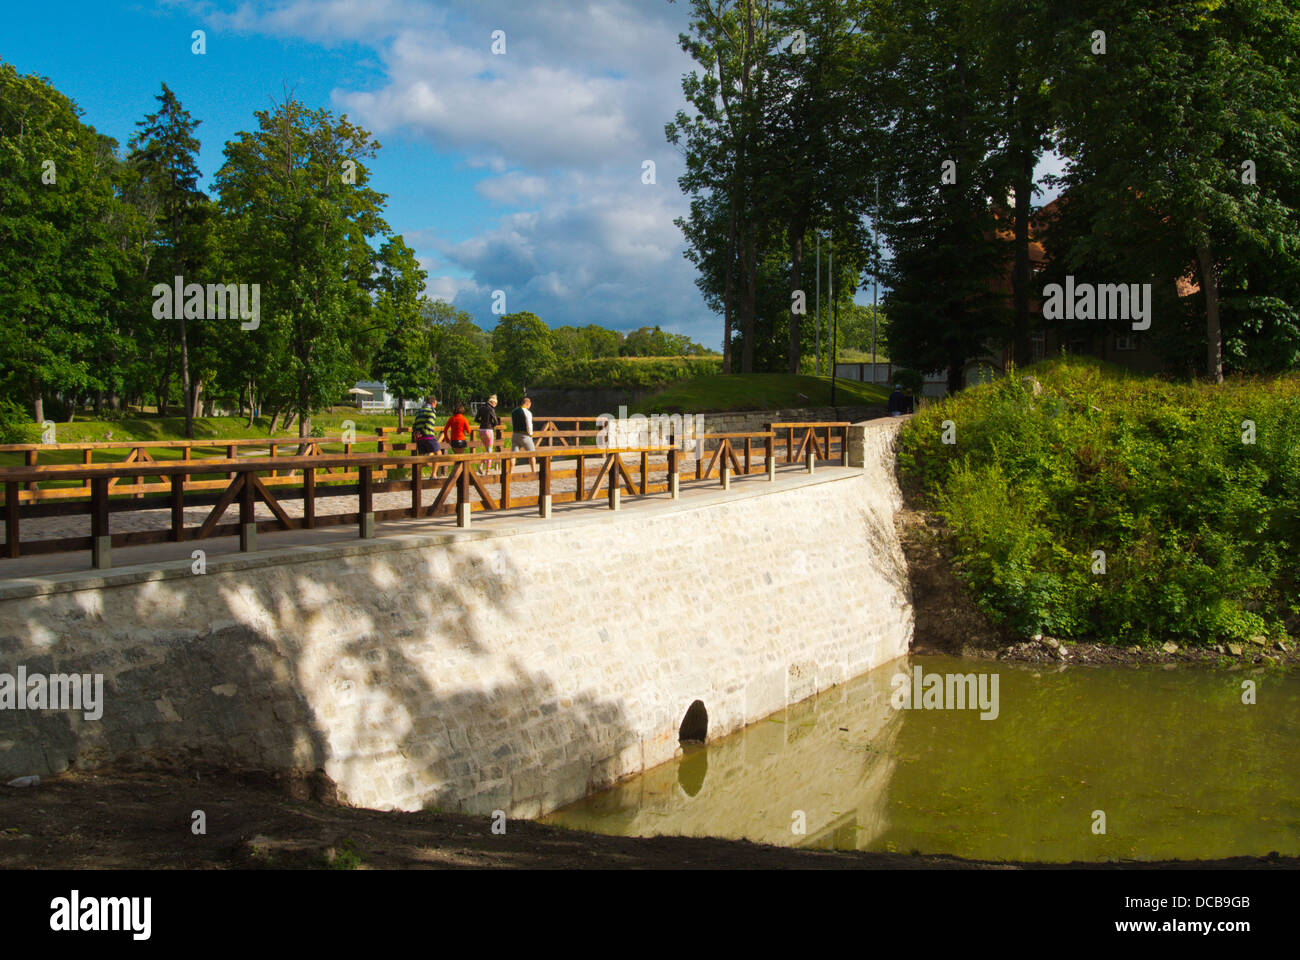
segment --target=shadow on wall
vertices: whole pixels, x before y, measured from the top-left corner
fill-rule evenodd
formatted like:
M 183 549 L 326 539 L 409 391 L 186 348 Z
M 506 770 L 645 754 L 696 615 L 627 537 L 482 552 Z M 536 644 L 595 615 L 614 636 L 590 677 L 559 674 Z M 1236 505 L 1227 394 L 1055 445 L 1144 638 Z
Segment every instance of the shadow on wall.
M 347 803 L 379 809 L 435 807 L 526 817 L 617 779 L 630 758 L 639 761 L 640 742 L 618 700 L 595 698 L 572 679 L 574 665 L 558 652 L 553 673 L 528 672 L 510 651 L 511 640 L 528 625 L 528 610 L 508 587 L 516 571 L 472 545 L 456 545 L 264 568 L 246 574 L 211 571 L 203 580 L 173 579 L 136 587 L 62 594 L 24 601 L 24 624 L 0 609 L 0 672 L 104 674 L 104 716 L 92 721 L 73 711 L 0 710 L 0 776 L 46 775 L 120 761 L 183 772 L 206 766 L 242 771 L 325 773 Z M 140 597 L 134 609 L 113 608 L 126 597 Z

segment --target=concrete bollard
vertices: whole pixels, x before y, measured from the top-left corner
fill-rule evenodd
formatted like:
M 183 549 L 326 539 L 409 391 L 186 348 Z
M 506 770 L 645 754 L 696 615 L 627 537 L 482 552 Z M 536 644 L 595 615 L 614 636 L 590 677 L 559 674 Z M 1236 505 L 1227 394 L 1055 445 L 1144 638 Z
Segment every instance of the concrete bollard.
M 720 468 L 720 474 L 721 486 L 724 491 L 731 490 L 731 470 L 729 464 L 723 463 Z
M 544 519 L 549 519 L 552 514 L 552 496 L 549 494 L 539 496 L 539 516 Z
M 239 537 L 240 541 L 240 548 L 241 552 L 255 552 L 257 549 L 257 525 L 254 523 L 241 524 Z
M 671 500 L 677 500 L 680 496 L 680 475 L 673 471 L 669 476 L 669 491 Z
M 765 462 L 767 478 L 769 482 L 774 482 L 776 478 L 776 466 L 775 455 L 766 458 Z
M 806 472 L 811 475 L 815 472 L 816 454 L 813 444 L 810 442 L 805 452 L 806 466 Z
M 470 521 L 472 513 L 471 505 L 468 502 L 457 505 L 457 526 L 460 528 L 468 528 L 470 525 Z
M 111 536 L 95 536 L 92 542 L 92 564 L 94 569 L 101 570 L 111 569 Z
M 621 488 L 616 485 L 610 488 L 608 501 L 610 511 L 619 511 L 621 508 Z
M 375 535 L 375 516 L 373 512 L 367 512 L 362 515 L 360 526 L 360 537 L 363 539 L 372 539 Z

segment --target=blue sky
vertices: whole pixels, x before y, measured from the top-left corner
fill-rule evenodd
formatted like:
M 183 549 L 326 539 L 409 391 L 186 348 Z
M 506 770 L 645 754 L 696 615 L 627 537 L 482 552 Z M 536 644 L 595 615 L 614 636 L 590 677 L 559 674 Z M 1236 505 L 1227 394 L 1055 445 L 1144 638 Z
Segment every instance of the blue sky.
M 86 121 L 124 145 L 166 81 L 200 125 L 201 169 L 209 181 L 222 162 L 222 145 L 288 91 L 307 104 L 343 113 L 373 133 L 383 148 L 372 165 L 372 186 L 388 195 L 386 220 L 415 249 L 429 274 L 428 293 L 470 311 L 482 327 L 492 326 L 491 291 L 505 289 L 509 311 L 532 310 L 553 326 L 594 322 L 620 329 L 657 324 L 718 349 L 722 322 L 703 306 L 675 219 L 689 209 L 676 185 L 682 158 L 664 139 L 663 126 L 683 103 L 679 78 L 693 67 L 675 39 L 687 24 L 688 3 L 647 0 L 167 0 L 77 3 L 9 3 L 0 22 L 0 56 L 24 73 L 43 74 L 84 109 Z M 206 31 L 206 54 L 192 53 L 192 32 Z M 642 184 L 642 164 L 655 161 L 657 184 Z M 495 30 L 505 31 L 505 56 L 491 53 Z

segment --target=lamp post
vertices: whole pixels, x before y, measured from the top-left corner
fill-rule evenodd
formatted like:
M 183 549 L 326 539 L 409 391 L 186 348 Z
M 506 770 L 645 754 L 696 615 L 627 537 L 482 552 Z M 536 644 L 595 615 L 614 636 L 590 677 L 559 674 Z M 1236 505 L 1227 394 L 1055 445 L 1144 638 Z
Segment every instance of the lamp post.
M 829 365 L 831 380 L 831 407 L 836 406 L 837 393 L 836 388 L 836 376 L 837 344 L 836 340 L 837 330 L 837 315 L 833 290 L 834 270 L 833 233 L 830 238 L 828 289 L 830 301 L 830 327 L 829 331 L 830 349 Z

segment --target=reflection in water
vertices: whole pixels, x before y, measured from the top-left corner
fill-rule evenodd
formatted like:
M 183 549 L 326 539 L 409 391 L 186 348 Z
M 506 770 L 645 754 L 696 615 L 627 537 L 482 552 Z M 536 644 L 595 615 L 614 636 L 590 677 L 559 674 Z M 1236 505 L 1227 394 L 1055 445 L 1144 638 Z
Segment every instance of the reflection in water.
M 702 744 L 685 743 L 683 747 L 683 755 L 677 762 L 677 777 L 679 785 L 689 798 L 698 796 L 704 784 L 708 769 L 708 748 Z
M 680 758 L 548 817 L 546 822 L 618 835 L 716 835 L 784 845 L 953 854 L 967 857 L 1058 861 L 1121 858 L 1205 858 L 1268 853 L 1300 854 L 1300 675 L 1197 669 L 1034 667 L 919 657 L 895 662 L 712 744 L 688 747 Z M 980 720 L 978 711 L 892 709 L 890 678 L 915 666 L 941 673 L 994 672 L 1000 674 L 1000 711 L 996 720 Z M 1257 704 L 1241 704 L 1242 679 L 1256 681 Z M 1106 812 L 1106 835 L 1091 832 L 1097 809 Z

